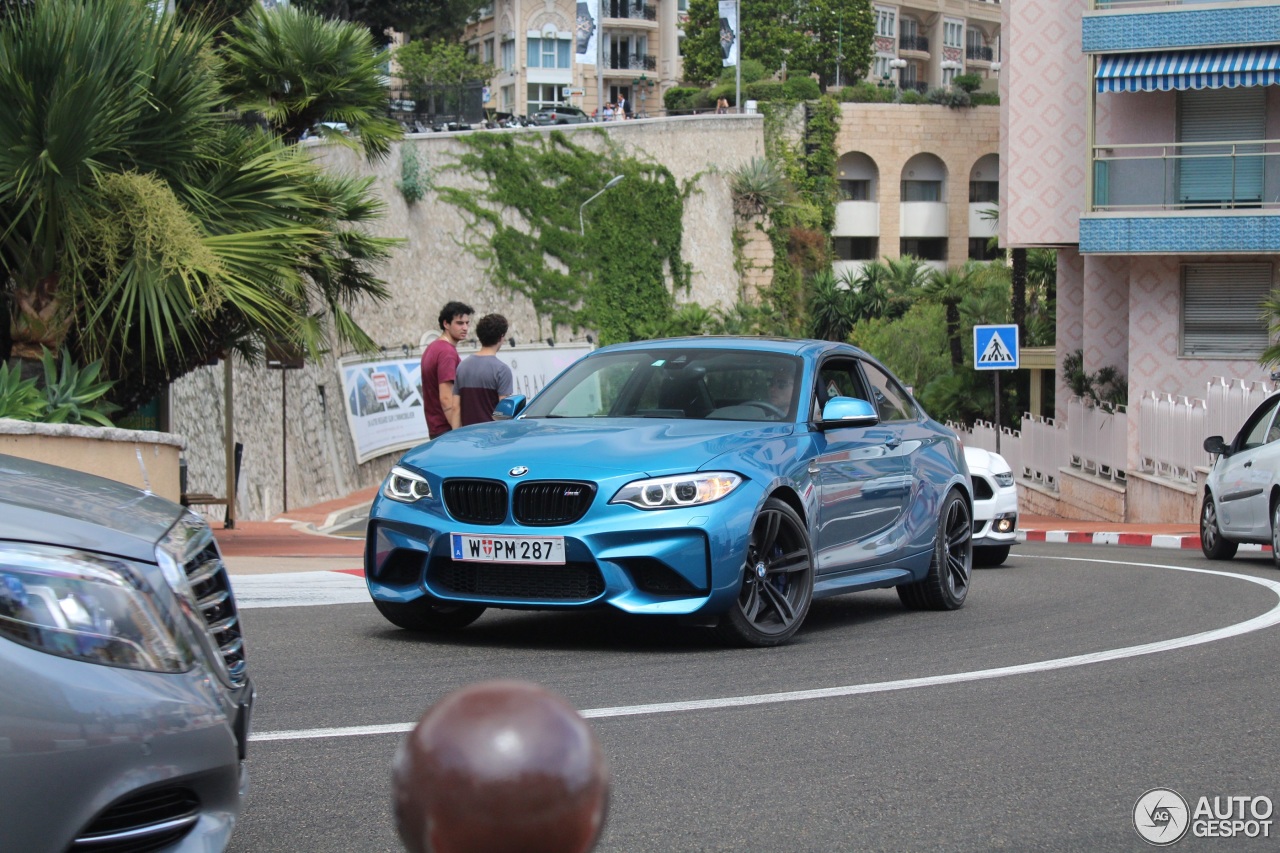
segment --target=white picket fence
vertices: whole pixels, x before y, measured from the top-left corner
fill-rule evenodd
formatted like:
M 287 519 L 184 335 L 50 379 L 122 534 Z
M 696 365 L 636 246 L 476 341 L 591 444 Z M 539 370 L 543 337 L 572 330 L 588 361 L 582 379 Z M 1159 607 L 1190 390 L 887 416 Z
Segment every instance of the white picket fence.
M 1202 447 L 1206 436 L 1221 435 L 1229 442 L 1250 413 L 1275 389 L 1267 383 L 1215 377 L 1207 383 L 1205 399 L 1151 392 L 1141 393 L 1137 408 L 1138 470 L 1155 476 L 1195 484 L 1199 471 L 1206 470 L 1212 460 Z M 1067 404 L 1069 428 L 1056 424 L 1053 419 L 1023 415 L 1020 430 L 1001 429 L 999 450 L 1016 475 L 1056 491 L 1057 472 L 1070 466 L 1084 473 L 1123 483 L 1128 465 L 1128 413 L 1123 406 L 1113 413 L 1073 397 Z M 970 428 L 950 422 L 966 444 L 997 452 L 994 425 L 980 421 Z

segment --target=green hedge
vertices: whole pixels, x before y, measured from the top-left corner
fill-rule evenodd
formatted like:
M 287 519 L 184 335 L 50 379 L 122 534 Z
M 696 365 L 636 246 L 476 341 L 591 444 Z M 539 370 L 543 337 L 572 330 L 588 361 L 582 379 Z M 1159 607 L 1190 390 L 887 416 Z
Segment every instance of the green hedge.
M 815 100 L 822 96 L 818 82 L 809 76 L 794 76 L 788 78 L 783 84 L 784 92 L 788 100 Z
M 772 80 L 760 80 L 744 87 L 744 93 L 745 99 L 766 102 L 782 100 L 785 96 L 783 85 L 780 81 Z
M 683 112 L 692 110 L 696 99 L 701 93 L 700 89 L 693 87 L 673 87 L 665 92 L 663 98 L 664 107 L 669 112 Z
M 892 86 L 878 86 L 867 81 L 861 81 L 853 85 L 846 86 L 840 91 L 839 98 L 841 102 L 868 103 L 884 103 L 893 102 L 896 97 L 896 88 Z

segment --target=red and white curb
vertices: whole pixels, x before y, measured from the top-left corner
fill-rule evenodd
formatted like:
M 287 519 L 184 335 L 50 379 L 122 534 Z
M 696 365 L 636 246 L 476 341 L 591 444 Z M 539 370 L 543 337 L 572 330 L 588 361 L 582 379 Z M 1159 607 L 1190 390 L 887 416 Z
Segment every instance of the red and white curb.
M 1054 530 L 1019 530 L 1017 535 L 1020 542 L 1039 542 L 1073 544 L 1117 545 L 1162 548 L 1199 550 L 1201 546 L 1198 534 L 1148 534 L 1117 532 L 1093 532 Z M 1239 551 L 1271 551 L 1270 545 L 1240 544 Z

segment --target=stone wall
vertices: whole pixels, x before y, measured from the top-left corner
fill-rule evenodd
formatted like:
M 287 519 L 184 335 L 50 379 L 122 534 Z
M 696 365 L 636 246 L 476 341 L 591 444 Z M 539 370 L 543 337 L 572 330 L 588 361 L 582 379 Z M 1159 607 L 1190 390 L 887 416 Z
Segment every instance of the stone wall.
M 415 349 L 434 336 L 439 308 L 450 299 L 464 299 L 480 313 L 499 311 L 508 317 L 515 340 L 568 339 L 585 333 L 540 324 L 527 300 L 497 290 L 477 260 L 457 244 L 466 223 L 457 210 L 430 193 L 415 205 L 407 205 L 395 185 L 400 176 L 401 149 L 412 145 L 437 179 L 464 185 L 456 174 L 438 172 L 464 149 L 456 133 L 408 136 L 383 162 L 369 164 L 357 153 L 337 145 L 316 145 L 316 156 L 330 169 L 375 177 L 375 189 L 387 203 L 387 215 L 378 226 L 378 234 L 406 239 L 383 272 L 393 296 L 386 303 L 360 305 L 354 313 L 357 321 L 381 345 L 392 350 Z M 357 465 L 346 421 L 336 358 L 348 353 L 337 353 L 296 371 L 275 371 L 233 363 L 234 438 L 244 446 L 237 498 L 239 519 L 261 519 L 277 515 L 288 506 L 296 507 L 332 499 L 380 482 L 394 458 L 388 455 Z M 677 300 L 730 308 L 743 290 L 734 261 L 734 219 L 726 173 L 764 153 L 762 117 L 749 115 L 687 117 L 607 124 L 608 138 L 633 156 L 664 164 L 681 183 L 694 183 L 684 211 L 684 259 L 692 268 L 691 292 L 677 295 Z M 171 393 L 171 429 L 187 439 L 188 491 L 225 495 L 223 364 L 200 369 L 175 383 Z M 563 128 L 585 145 L 604 145 L 593 126 Z M 545 133 L 550 129 L 522 129 L 490 132 Z M 209 507 L 210 514 L 221 518 L 221 507 Z

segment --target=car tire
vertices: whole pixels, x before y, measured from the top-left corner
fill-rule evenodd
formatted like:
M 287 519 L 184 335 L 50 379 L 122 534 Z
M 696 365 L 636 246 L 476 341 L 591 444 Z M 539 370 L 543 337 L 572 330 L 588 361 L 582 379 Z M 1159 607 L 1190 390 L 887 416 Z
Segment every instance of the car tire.
M 1274 501 L 1271 513 L 1271 533 L 1272 555 L 1273 563 L 1280 569 L 1280 501 Z
M 973 549 L 973 563 L 975 567 L 996 567 L 1001 565 L 1005 562 L 1010 551 L 1010 545 L 994 547 L 981 547 Z
M 459 630 L 468 626 L 481 616 L 485 610 L 485 606 L 442 601 L 429 595 L 410 602 L 388 602 L 375 599 L 374 603 L 380 613 L 393 624 L 405 630 L 420 632 L 442 632 Z
M 733 644 L 755 647 L 780 646 L 793 636 L 807 616 L 813 593 L 813 553 L 805 522 L 790 505 L 778 498 L 769 498 L 753 521 L 744 562 L 742 583 L 738 597 L 720 621 L 718 629 L 723 637 Z
M 1235 556 L 1238 548 L 1237 543 L 1225 540 L 1218 523 L 1216 507 L 1210 494 L 1206 494 L 1203 501 L 1200 519 L 1200 540 L 1203 553 L 1209 560 L 1228 560 Z M 1276 537 L 1274 511 L 1272 536 L 1273 542 Z
M 971 580 L 974 555 L 972 532 L 972 512 L 959 491 L 952 490 L 943 502 L 939 512 L 938 524 L 931 563 L 925 578 L 919 581 L 898 586 L 897 590 L 902 604 L 910 610 L 958 610 L 966 600 Z

